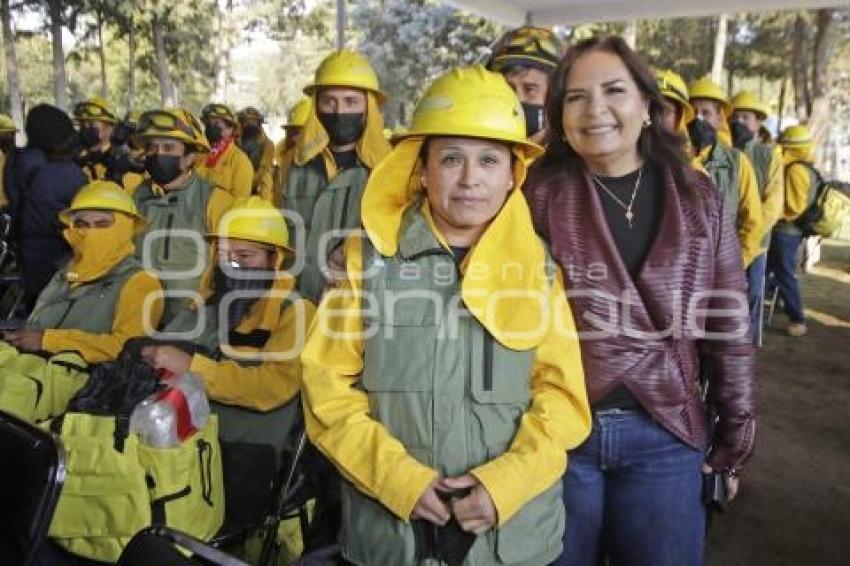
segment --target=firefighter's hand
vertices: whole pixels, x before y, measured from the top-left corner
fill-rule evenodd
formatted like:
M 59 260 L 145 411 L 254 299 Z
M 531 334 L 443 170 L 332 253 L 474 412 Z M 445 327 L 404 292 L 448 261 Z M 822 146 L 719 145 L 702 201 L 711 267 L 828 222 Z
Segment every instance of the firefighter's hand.
M 37 352 L 42 350 L 43 331 L 24 329 L 4 332 L 4 339 L 19 350 L 29 352 Z
M 147 346 L 141 349 L 141 354 L 142 360 L 156 369 L 164 369 L 178 375 L 188 372 L 193 357 L 182 350 L 173 346 L 163 345 L 159 346 Z
M 726 492 L 727 501 L 731 502 L 736 496 L 739 489 L 740 477 L 731 476 L 727 474 L 723 474 Z M 708 474 L 713 473 L 714 470 L 707 464 L 703 464 L 703 473 Z
M 495 506 L 491 497 L 484 486 L 472 474 L 467 474 L 454 478 L 446 478 L 441 480 L 439 488 L 444 491 L 448 491 L 471 488 L 470 493 L 465 497 L 458 499 L 452 499 L 451 503 L 452 513 L 463 530 L 478 535 L 483 534 L 494 526 L 497 518 Z
M 430 483 L 417 502 L 411 514 L 411 520 L 423 519 L 439 526 L 444 526 L 452 516 L 448 505 L 441 500 L 437 492 L 437 486 L 440 479 L 436 479 Z

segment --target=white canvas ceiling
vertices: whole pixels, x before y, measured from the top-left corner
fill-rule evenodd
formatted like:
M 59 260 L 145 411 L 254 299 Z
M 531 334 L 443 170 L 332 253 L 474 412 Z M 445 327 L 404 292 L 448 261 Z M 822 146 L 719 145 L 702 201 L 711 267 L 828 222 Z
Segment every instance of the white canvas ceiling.
M 544 26 L 576 24 L 590 22 L 627 21 L 637 19 L 652 19 L 708 15 L 781 9 L 810 8 L 847 5 L 848 0 L 674 0 L 445 0 L 445 3 L 502 23 L 516 26 L 528 23 Z

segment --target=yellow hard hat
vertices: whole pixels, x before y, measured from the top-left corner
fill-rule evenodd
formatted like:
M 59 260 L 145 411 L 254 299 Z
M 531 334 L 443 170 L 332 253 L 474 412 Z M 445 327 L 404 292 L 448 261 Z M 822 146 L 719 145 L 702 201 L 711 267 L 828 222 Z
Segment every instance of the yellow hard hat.
M 0 114 L 0 132 L 7 133 L 12 132 L 16 132 L 18 129 L 16 125 L 11 117 L 5 114 Z
M 59 219 L 69 227 L 73 222 L 72 216 L 74 212 L 85 210 L 100 210 L 121 212 L 133 218 L 139 227 L 145 225 L 147 221 L 139 213 L 134 201 L 122 187 L 115 182 L 102 180 L 95 180 L 82 187 L 76 194 L 68 208 L 59 213 Z
M 75 105 L 73 111 L 74 118 L 78 121 L 99 121 L 114 124 L 119 121 L 116 115 L 109 109 L 108 104 L 103 98 L 96 96 L 84 101 L 80 102 Z
M 518 98 L 501 75 L 487 70 L 479 65 L 471 67 L 454 69 L 441 76 L 430 86 L 416 107 L 409 130 L 395 137 L 395 142 L 414 136 L 448 136 L 471 137 L 504 141 L 523 146 L 530 157 L 538 157 L 544 150 L 527 139 L 524 114 Z
M 321 87 L 338 87 L 360 89 L 375 93 L 379 102 L 383 103 L 388 96 L 380 90 L 378 78 L 376 73 L 368 60 L 362 54 L 348 50 L 341 50 L 331 54 L 324 59 L 317 69 L 313 83 L 304 88 L 304 93 L 311 96 Z
M 248 106 L 244 108 L 237 113 L 237 117 L 240 123 L 244 123 L 249 120 L 254 121 L 258 123 L 265 123 L 264 116 L 256 108 Z
M 727 96 L 723 88 L 719 85 L 711 80 L 709 76 L 704 77 L 692 83 L 689 87 L 690 100 L 692 104 L 694 100 L 701 99 L 705 99 L 715 101 L 721 104 L 725 114 L 728 118 L 731 114 L 731 106 L 727 100 Z
M 237 239 L 272 245 L 290 252 L 288 228 L 281 212 L 269 202 L 256 195 L 236 200 L 223 215 L 214 232 L 208 234 L 208 237 Z
M 205 106 L 202 110 L 202 119 L 205 121 L 215 118 L 221 119 L 234 127 L 238 126 L 238 119 L 231 109 L 226 105 L 218 103 L 212 103 Z
M 517 65 L 536 67 L 548 73 L 554 70 L 563 52 L 562 42 L 556 37 L 552 30 L 530 26 L 525 26 L 506 32 L 493 49 L 493 54 L 490 60 L 489 68 L 499 73 L 506 67 Z
M 295 104 L 290 110 L 288 114 L 286 123 L 281 127 L 304 127 L 312 109 L 312 99 L 308 97 L 304 97 Z
M 201 130 L 201 126 L 196 117 L 189 112 L 179 108 L 167 108 L 159 110 L 154 110 L 143 113 L 139 119 L 138 132 L 138 137 L 142 140 L 158 137 L 175 139 L 182 142 L 192 149 L 202 152 L 210 152 L 209 143 Z
M 741 91 L 734 95 L 730 102 L 733 111 L 751 111 L 755 113 L 761 121 L 766 119 L 770 112 L 768 107 L 751 91 Z
M 813 140 L 811 132 L 806 126 L 800 124 L 788 127 L 782 131 L 779 141 L 780 145 L 791 147 L 797 147 L 811 144 Z
M 679 105 L 683 110 L 682 120 L 684 124 L 688 124 L 695 118 L 695 112 L 689 100 L 689 92 L 686 84 L 680 75 L 674 71 L 667 69 L 665 70 L 656 70 L 656 82 L 660 91 L 663 96 Z

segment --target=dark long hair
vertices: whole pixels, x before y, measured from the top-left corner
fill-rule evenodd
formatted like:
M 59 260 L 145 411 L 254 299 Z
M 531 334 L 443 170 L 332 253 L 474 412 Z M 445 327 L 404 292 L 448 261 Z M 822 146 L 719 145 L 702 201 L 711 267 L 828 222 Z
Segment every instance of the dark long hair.
M 685 172 L 691 168 L 690 159 L 686 153 L 686 138 L 666 129 L 662 124 L 663 110 L 667 103 L 657 87 L 654 73 L 648 64 L 618 36 L 595 36 L 570 47 L 560 61 L 552 77 L 546 103 L 546 111 L 551 138 L 541 163 L 542 167 L 566 168 L 574 172 L 581 171 L 584 165 L 583 160 L 566 140 L 563 123 L 563 110 L 566 91 L 566 80 L 576 61 L 586 54 L 597 51 L 615 54 L 624 63 L 642 95 L 649 101 L 649 114 L 652 124 L 643 128 L 637 143 L 639 154 L 644 161 L 652 163 L 661 170 L 668 168 L 672 171 L 677 188 L 683 195 L 692 196 L 697 193 L 687 180 Z

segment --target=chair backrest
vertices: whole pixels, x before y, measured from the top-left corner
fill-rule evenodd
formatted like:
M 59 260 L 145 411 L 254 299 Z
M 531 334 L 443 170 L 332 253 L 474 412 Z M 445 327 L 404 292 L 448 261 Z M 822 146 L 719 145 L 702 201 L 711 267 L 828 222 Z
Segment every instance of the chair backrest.
M 3 503 L 3 511 L 0 515 L 0 536 L 3 542 L 4 552 L 15 553 L 18 557 L 15 563 L 27 565 L 33 563 L 47 534 L 66 474 L 64 450 L 60 440 L 53 434 L 0 410 L 0 452 L 3 456 L 3 463 L 0 467 L 0 499 Z
M 179 547 L 203 559 L 203 563 L 218 566 L 249 566 L 244 562 L 231 556 L 187 534 L 161 526 L 154 526 L 141 531 L 134 536 L 121 554 L 116 566 L 148 566 L 152 564 L 167 564 L 171 566 L 192 566 L 198 563 L 180 552 Z

